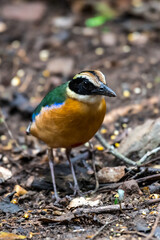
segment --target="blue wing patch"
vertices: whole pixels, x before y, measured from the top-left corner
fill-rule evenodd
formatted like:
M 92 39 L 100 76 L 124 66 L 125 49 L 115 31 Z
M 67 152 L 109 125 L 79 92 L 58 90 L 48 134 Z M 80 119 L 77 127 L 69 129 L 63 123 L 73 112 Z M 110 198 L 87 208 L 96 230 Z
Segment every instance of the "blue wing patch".
M 48 110 L 60 108 L 63 104 L 64 106 L 64 102 L 60 103 L 55 103 L 51 105 L 46 105 L 44 108 L 43 106 L 43 110 L 48 111 Z M 32 116 L 32 120 L 34 123 L 36 116 L 37 116 L 41 114 L 41 111 L 37 113 L 33 113 Z

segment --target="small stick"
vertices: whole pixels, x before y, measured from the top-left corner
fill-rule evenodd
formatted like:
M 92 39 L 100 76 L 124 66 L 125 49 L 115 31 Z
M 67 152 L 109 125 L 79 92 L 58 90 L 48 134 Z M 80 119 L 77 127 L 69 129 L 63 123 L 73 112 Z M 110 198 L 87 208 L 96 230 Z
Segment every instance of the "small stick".
M 158 205 L 157 211 L 158 209 L 158 214 L 156 218 L 155 222 L 150 233 L 145 239 L 145 240 L 149 240 L 152 239 L 153 236 L 156 228 L 160 219 L 160 205 Z
M 158 147 L 146 153 L 141 159 L 136 162 L 132 161 L 132 160 L 126 157 L 120 153 L 112 146 L 107 142 L 99 132 L 98 131 L 95 135 L 95 137 L 104 147 L 108 149 L 109 154 L 110 153 L 122 161 L 128 164 L 136 166 L 141 166 L 141 164 L 145 162 L 149 156 L 150 156 L 158 152 L 159 150 L 160 152 L 160 147 Z
M 99 182 L 96 170 L 95 153 L 94 155 L 94 152 L 93 145 L 90 141 L 89 144 L 89 145 L 92 152 L 92 163 L 95 179 L 95 188 L 92 192 L 92 194 L 96 192 L 97 192 L 97 191 L 99 188 Z
M 139 165 L 140 165 L 144 162 L 145 162 L 148 157 L 158 152 L 159 150 L 160 152 L 160 147 L 158 147 L 146 153 L 140 160 L 136 162 L 138 166 Z
M 100 206 L 96 208 L 95 207 L 93 208 L 80 208 L 73 211 L 74 214 L 78 214 L 83 213 L 83 214 L 92 213 L 96 213 L 111 212 L 120 211 L 120 206 L 118 205 L 108 205 L 106 206 Z M 124 210 L 132 210 L 134 208 L 131 204 L 125 205 L 123 202 L 121 205 L 121 209 Z
M 92 240 L 96 238 L 103 230 L 105 227 L 112 223 L 116 221 L 116 218 L 115 220 L 108 222 L 107 222 L 94 234 L 90 239 Z
M 133 166 L 137 165 L 137 163 L 126 157 L 117 151 L 114 147 L 107 143 L 107 142 L 98 131 L 95 135 L 95 137 L 104 147 L 108 149 L 109 153 L 110 153 L 124 162 L 128 163 L 126 164 L 135 165 Z
M 21 86 L 19 88 L 19 92 L 25 92 L 29 85 L 32 80 L 33 74 L 31 71 L 30 74 L 29 72 Z
M 143 202 L 147 205 L 155 204 L 160 202 L 160 198 L 156 198 L 158 199 L 145 200 L 147 201 Z
M 136 231 L 125 231 L 121 233 L 128 234 L 136 234 L 143 237 L 146 237 L 147 235 L 143 233 Z
M 19 148 L 19 145 L 15 138 L 14 138 L 12 133 L 10 129 L 9 128 L 4 116 L 1 107 L 0 109 L 0 114 L 2 118 L 3 123 L 5 127 L 6 128 L 10 138 L 11 139 L 15 142 L 17 148 L 18 146 Z

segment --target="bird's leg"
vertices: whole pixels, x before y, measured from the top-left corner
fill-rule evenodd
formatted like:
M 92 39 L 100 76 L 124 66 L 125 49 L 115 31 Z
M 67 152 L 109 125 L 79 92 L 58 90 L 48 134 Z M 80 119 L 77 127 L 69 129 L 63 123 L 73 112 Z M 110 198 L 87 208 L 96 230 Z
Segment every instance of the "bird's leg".
M 58 195 L 56 185 L 55 179 L 54 166 L 54 160 L 53 149 L 51 148 L 49 148 L 48 151 L 49 165 L 51 173 L 52 180 L 54 193 L 54 198 L 56 199 L 56 203 L 58 203 L 60 201 L 60 197 Z
M 93 168 L 95 179 L 95 189 L 91 192 L 94 193 L 99 189 L 99 183 L 97 174 L 96 170 L 95 161 L 95 155 L 93 147 L 93 145 L 89 140 L 89 144 L 92 154 L 92 162 Z
M 75 173 L 73 165 L 70 159 L 70 155 L 71 149 L 66 149 L 66 153 L 67 159 L 69 162 L 69 163 L 71 170 L 74 182 L 74 195 L 79 194 L 80 194 L 80 190 L 77 179 Z

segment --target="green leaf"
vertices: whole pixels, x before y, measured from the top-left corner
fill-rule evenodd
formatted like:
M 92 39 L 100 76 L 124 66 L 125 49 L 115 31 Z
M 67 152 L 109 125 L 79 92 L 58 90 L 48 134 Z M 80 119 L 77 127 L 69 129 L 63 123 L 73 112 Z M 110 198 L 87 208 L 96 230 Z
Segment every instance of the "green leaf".
M 118 198 L 115 198 L 114 204 L 116 204 L 114 205 L 118 204 L 119 200 L 118 202 Z
M 88 27 L 97 27 L 103 25 L 106 21 L 106 16 L 95 16 L 97 17 L 90 18 L 85 21 L 85 25 Z

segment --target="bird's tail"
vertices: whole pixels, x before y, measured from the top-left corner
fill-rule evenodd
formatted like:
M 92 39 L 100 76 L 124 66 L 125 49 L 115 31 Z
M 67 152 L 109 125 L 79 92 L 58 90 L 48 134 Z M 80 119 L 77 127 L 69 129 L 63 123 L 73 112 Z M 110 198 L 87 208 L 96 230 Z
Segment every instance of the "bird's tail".
M 30 122 L 26 130 L 26 134 L 29 135 L 30 134 L 30 130 L 32 122 Z

